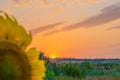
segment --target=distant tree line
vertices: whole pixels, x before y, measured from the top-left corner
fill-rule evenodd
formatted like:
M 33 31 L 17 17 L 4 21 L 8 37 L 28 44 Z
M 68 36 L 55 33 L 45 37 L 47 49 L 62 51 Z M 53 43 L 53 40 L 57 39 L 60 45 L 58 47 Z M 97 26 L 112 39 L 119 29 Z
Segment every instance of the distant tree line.
M 71 61 L 67 63 L 54 63 L 50 61 L 50 58 L 46 58 L 48 57 L 44 56 L 44 52 L 40 52 L 39 60 L 40 59 L 45 60 L 46 63 L 45 64 L 47 69 L 46 72 L 46 76 L 45 80 L 55 80 L 56 77 L 63 76 L 69 76 L 75 78 L 84 79 L 88 76 L 104 75 L 120 75 L 120 64 L 114 64 L 110 63 L 112 64 L 108 63 L 100 64 L 95 64 L 88 62 L 76 63 L 72 63 Z

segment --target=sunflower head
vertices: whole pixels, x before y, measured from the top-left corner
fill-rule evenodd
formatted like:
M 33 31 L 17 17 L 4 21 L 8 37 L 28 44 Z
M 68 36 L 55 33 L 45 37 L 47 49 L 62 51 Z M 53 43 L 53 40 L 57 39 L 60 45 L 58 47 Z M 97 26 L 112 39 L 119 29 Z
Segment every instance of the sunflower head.
M 31 73 L 30 75 L 31 71 L 30 64 L 27 58 L 27 56 L 26 56 L 24 51 L 23 50 L 19 50 L 21 49 L 16 45 L 12 43 L 8 42 L 4 41 L 6 42 L 0 42 L 0 80 L 31 80 Z
M 26 50 L 27 46 L 31 43 L 32 38 L 31 33 L 27 33 L 24 28 L 20 25 L 18 24 L 17 20 L 13 17 L 8 16 L 5 12 L 0 11 L 1 15 L 0 16 L 0 80 L 43 80 L 43 77 L 45 77 L 45 70 L 44 61 L 38 59 L 39 55 L 39 51 L 35 51 L 37 50 L 34 48 L 32 48 L 27 51 Z

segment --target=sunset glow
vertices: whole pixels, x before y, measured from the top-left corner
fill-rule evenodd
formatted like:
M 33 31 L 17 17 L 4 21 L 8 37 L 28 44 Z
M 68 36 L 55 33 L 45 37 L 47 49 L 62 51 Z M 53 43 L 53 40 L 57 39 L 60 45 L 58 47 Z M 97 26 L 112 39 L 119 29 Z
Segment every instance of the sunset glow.
M 51 56 L 52 60 L 53 59 L 57 58 L 55 56 Z
M 21 25 L 25 26 L 25 28 L 29 33 L 29 30 L 32 34 L 33 38 L 32 45 L 31 43 L 30 47 L 36 47 L 38 51 L 39 50 L 45 52 L 45 55 L 52 58 L 58 57 L 77 58 L 120 58 L 120 0 L 46 0 L 44 3 L 44 0 L 28 0 L 27 2 L 23 0 L 0 0 L 0 9 L 6 12 L 11 15 L 15 16 Z M 55 55 L 51 55 L 51 53 L 56 53 Z

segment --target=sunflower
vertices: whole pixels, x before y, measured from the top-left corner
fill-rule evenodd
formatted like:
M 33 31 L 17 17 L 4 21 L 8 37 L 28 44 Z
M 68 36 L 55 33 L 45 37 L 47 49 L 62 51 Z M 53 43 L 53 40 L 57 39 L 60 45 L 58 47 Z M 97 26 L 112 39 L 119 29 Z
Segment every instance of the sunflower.
M 39 60 L 39 53 L 41 53 L 34 48 L 27 49 L 28 45 L 30 45 L 31 41 L 32 41 L 32 37 L 31 33 L 26 32 L 24 28 L 19 24 L 18 24 L 17 20 L 13 17 L 8 16 L 5 12 L 0 11 L 0 43 L 0 80 L 43 80 L 43 79 L 45 76 L 45 62 L 43 60 Z

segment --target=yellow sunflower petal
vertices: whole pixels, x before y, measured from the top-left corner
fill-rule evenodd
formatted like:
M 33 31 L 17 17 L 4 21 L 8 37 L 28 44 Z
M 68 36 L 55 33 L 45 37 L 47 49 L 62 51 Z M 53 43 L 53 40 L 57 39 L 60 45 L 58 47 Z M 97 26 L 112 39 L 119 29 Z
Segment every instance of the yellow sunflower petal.
M 22 26 L 19 24 L 18 24 L 17 20 L 13 17 L 8 16 L 6 13 L 1 11 L 0 13 L 3 15 L 0 15 L 0 33 L 1 31 L 0 37 L 0 41 L 8 40 L 13 42 L 20 46 L 21 47 L 25 49 L 26 49 L 27 46 L 31 43 L 32 37 L 31 33 L 28 34 L 23 27 L 24 26 Z
M 27 55 L 31 65 L 32 71 L 32 80 L 43 80 L 43 79 L 45 76 L 45 69 L 46 71 L 45 66 L 45 62 L 43 60 L 39 60 L 39 52 L 35 50 L 37 49 L 34 48 L 32 48 L 28 50 Z

